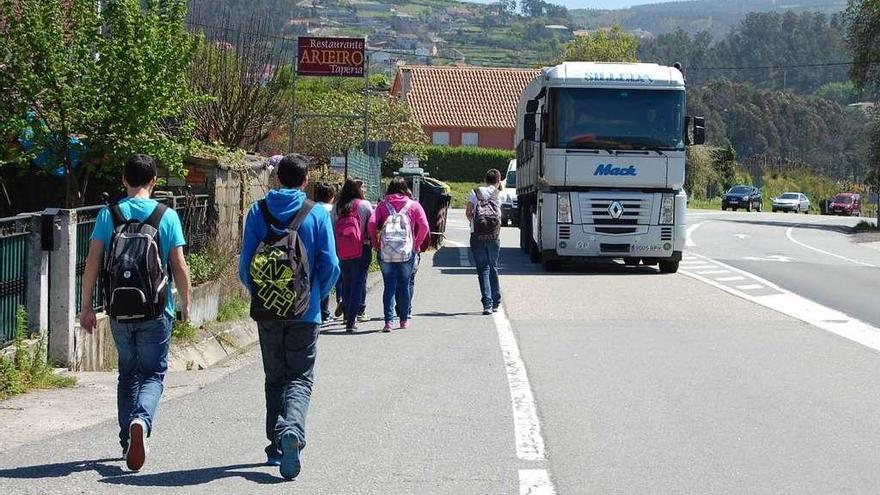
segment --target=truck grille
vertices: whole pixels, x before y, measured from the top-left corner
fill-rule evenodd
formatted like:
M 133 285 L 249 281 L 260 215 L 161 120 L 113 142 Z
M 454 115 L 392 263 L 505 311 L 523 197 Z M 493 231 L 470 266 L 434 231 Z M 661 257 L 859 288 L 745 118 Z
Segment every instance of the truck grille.
M 567 240 L 571 239 L 571 226 L 567 225 L 562 225 L 558 227 L 558 238 L 561 240 Z
M 673 239 L 673 231 L 672 227 L 663 227 L 661 231 L 661 240 L 664 241 L 672 241 Z
M 583 224 L 594 225 L 597 233 L 622 235 L 636 233 L 639 225 L 650 225 L 653 206 L 653 196 L 639 193 L 610 192 L 606 193 L 579 193 L 579 207 Z M 615 201 L 619 202 L 623 209 L 622 213 L 619 218 L 613 218 L 608 210 Z

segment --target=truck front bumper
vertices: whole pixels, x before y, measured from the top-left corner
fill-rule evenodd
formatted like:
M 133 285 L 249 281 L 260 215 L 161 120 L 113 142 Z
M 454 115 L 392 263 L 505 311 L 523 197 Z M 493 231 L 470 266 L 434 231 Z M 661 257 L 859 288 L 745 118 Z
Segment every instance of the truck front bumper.
M 613 235 L 597 233 L 592 225 L 558 225 L 555 245 L 543 245 L 544 255 L 553 258 L 631 258 L 654 259 L 680 259 L 686 233 L 685 226 L 641 226 L 638 233 L 623 235 Z

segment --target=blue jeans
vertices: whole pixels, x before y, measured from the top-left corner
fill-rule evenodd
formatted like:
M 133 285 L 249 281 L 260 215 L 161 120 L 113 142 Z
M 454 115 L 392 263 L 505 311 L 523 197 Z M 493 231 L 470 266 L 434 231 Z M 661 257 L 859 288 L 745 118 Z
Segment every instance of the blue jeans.
M 128 444 L 130 422 L 136 418 L 145 421 L 147 436 L 151 433 L 156 410 L 163 391 L 163 382 L 168 366 L 167 358 L 172 332 L 172 320 L 167 314 L 157 319 L 135 323 L 122 323 L 111 319 L 111 329 L 118 353 L 118 369 L 117 404 L 120 443 L 124 450 Z
M 368 269 L 372 254 L 370 246 L 364 245 L 361 257 L 356 259 L 342 261 L 340 264 L 344 282 L 343 287 L 342 301 L 344 308 L 345 322 L 346 326 L 352 326 L 355 322 L 364 300 L 365 294 L 364 294 Z
M 415 255 L 409 261 L 403 262 L 380 262 L 384 284 L 383 301 L 385 322 L 390 323 L 394 320 L 395 310 L 395 300 L 399 303 L 398 311 L 401 319 L 409 317 L 410 313 L 412 296 L 410 283 L 414 267 Z
M 412 302 L 414 298 L 414 292 L 415 280 L 417 272 L 419 268 L 420 263 L 421 255 L 420 253 L 416 253 L 412 272 L 409 283 L 410 289 L 410 302 L 409 313 L 405 319 L 411 319 L 412 315 L 413 307 Z M 395 311 L 400 319 L 401 315 L 399 304 L 396 304 Z
M 484 309 L 490 309 L 499 306 L 501 302 L 501 295 L 498 271 L 498 263 L 500 255 L 500 240 L 481 241 L 472 237 L 470 241 L 470 248 L 476 264 L 477 272 L 481 294 L 481 301 Z
M 358 315 L 364 315 L 366 311 L 366 306 L 367 284 L 369 272 L 369 267 L 372 261 L 373 255 L 373 251 L 372 247 L 368 244 L 365 245 L 364 264 L 366 273 L 363 279 L 363 287 L 361 300 Z
M 257 323 L 265 378 L 266 422 L 265 426 L 267 439 L 270 443 L 265 450 L 268 457 L 281 458 L 280 439 L 286 433 L 292 433 L 301 448 L 305 447 L 305 422 L 310 402 L 319 328 L 316 323 L 293 321 L 265 321 Z

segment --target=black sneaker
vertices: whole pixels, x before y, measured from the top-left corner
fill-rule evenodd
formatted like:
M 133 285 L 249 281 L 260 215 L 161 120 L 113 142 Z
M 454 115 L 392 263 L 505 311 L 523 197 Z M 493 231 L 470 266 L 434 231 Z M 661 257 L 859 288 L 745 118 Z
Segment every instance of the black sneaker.
M 486 315 L 490 315 L 494 312 L 493 311 L 491 308 L 484 308 L 483 313 L 481 314 Z

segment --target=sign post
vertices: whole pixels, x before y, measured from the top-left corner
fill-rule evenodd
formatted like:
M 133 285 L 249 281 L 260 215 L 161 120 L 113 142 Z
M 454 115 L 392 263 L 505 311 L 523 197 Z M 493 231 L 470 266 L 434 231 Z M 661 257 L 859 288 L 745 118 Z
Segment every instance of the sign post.
M 369 87 L 368 67 L 366 53 L 366 40 L 361 38 L 323 37 L 303 37 L 298 37 L 297 48 L 297 57 L 293 79 L 293 95 L 291 129 L 289 140 L 290 153 L 294 151 L 296 121 L 301 118 L 352 119 L 363 119 L 364 142 L 368 141 Z M 354 114 L 296 114 L 296 81 L 299 76 L 345 77 L 364 78 L 364 110 L 362 115 Z M 348 174 L 347 159 L 344 172 L 347 179 Z

